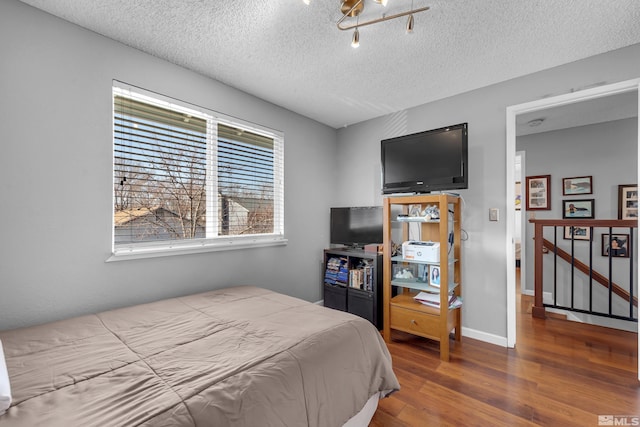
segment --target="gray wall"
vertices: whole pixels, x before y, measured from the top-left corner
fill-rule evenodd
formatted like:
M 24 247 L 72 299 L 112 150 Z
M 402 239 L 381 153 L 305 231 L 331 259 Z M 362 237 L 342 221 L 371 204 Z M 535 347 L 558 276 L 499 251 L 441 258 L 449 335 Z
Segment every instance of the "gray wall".
M 568 93 L 601 82 L 612 83 L 640 77 L 640 45 L 633 46 L 465 93 L 338 130 L 339 154 L 342 162 L 338 178 L 351 183 L 340 196 L 344 203 L 355 200 L 361 204 L 380 204 L 379 145 L 382 139 L 463 122 L 469 122 L 469 189 L 460 191 L 464 201 L 462 228 L 468 233 L 469 239 L 463 243 L 463 281 L 464 287 L 463 326 L 470 335 L 491 341 L 506 342 L 507 325 L 506 252 L 506 225 L 504 220 L 506 205 L 506 107 L 550 96 Z M 501 221 L 488 222 L 488 210 L 495 207 L 501 210 Z
M 0 139 L 0 193 L 3 202 L 0 217 L 0 330 L 38 323 L 96 311 L 237 284 L 256 284 L 314 302 L 321 299 L 320 264 L 322 249 L 328 245 L 328 207 L 333 196 L 333 161 L 337 149 L 335 130 L 204 77 L 88 31 L 13 0 L 0 1 Z M 105 263 L 110 254 L 112 211 L 112 78 L 285 132 L 285 205 L 287 246 Z

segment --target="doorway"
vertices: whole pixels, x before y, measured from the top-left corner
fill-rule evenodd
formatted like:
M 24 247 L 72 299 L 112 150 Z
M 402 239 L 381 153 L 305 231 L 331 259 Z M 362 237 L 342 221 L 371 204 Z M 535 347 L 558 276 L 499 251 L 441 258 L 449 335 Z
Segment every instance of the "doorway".
M 515 209 L 510 208 L 515 200 L 515 186 L 513 185 L 516 180 L 515 170 L 516 146 L 516 124 L 518 116 L 562 106 L 577 104 L 581 102 L 594 100 L 622 93 L 635 92 L 636 96 L 635 101 L 640 105 L 638 94 L 640 87 L 640 78 L 627 81 L 588 89 L 508 107 L 506 111 L 506 127 L 507 131 L 506 140 L 506 187 L 507 204 L 506 215 L 507 275 L 507 347 L 516 347 L 516 273 L 515 250 Z M 640 126 L 639 124 L 638 137 L 638 144 L 640 147 Z M 640 338 L 637 346 L 640 351 Z M 522 217 L 523 222 L 528 219 Z M 527 193 L 523 189 L 523 195 Z

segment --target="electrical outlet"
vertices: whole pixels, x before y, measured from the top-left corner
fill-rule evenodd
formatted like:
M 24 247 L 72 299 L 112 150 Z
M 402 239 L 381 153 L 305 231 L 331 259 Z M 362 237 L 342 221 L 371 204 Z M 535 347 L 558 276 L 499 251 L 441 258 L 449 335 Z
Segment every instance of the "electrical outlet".
M 492 221 L 498 221 L 499 219 L 499 212 L 498 208 L 490 208 L 489 211 L 489 220 Z

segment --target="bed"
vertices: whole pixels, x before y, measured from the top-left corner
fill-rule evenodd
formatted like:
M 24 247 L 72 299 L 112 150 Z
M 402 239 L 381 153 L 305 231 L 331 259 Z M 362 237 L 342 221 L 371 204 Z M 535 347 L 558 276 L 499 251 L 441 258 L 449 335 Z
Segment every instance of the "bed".
M 378 331 L 366 320 L 257 287 L 240 286 L 89 315 L 32 327 L 0 332 L 10 386 L 11 405 L 0 418 L 0 427 L 45 425 L 49 427 L 98 426 L 348 426 L 369 422 L 377 400 L 399 389 L 388 351 Z

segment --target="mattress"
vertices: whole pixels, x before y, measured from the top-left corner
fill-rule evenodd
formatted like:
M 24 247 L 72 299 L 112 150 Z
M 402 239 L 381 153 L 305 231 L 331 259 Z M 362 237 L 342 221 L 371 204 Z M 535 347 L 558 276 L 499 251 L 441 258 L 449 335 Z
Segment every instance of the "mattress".
M 341 426 L 360 411 L 371 397 L 378 394 L 385 396 L 400 388 L 392 369 L 390 355 L 378 331 L 366 320 L 257 287 L 240 286 L 89 315 L 33 327 L 0 332 L 0 339 L 3 344 L 13 400 L 6 414 L 0 417 L 0 426 L 187 426 Z

